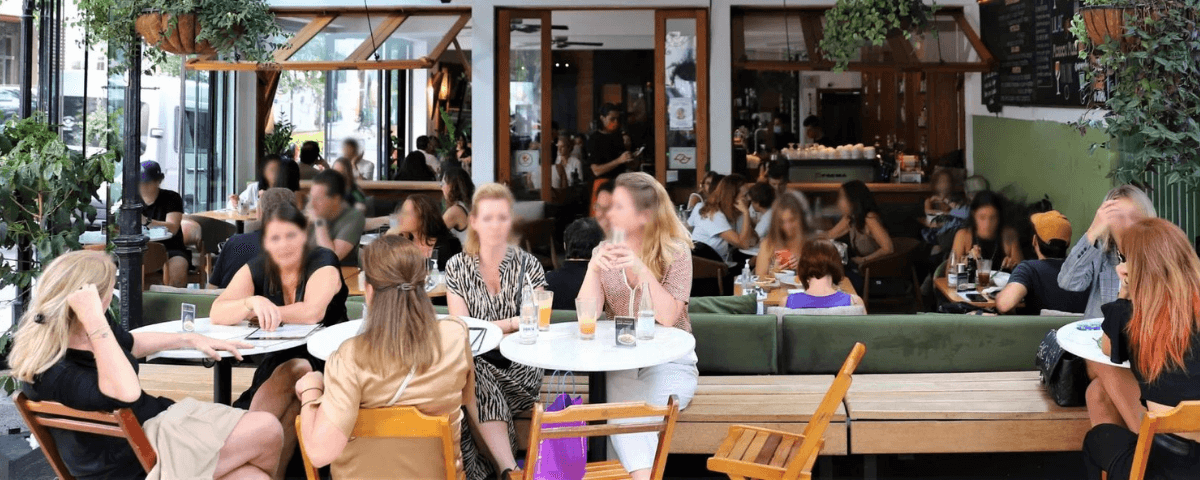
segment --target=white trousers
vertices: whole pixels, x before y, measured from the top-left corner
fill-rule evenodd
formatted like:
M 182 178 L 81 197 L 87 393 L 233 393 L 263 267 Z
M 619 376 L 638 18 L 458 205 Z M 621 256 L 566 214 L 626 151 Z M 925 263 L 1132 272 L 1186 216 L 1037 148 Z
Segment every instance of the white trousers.
M 693 352 L 687 356 L 674 362 L 642 369 L 611 372 L 607 373 L 607 393 L 609 402 L 645 402 L 652 405 L 665 406 L 671 395 L 676 395 L 680 410 L 686 408 L 694 396 L 698 385 L 697 355 Z M 654 432 L 640 433 L 616 435 L 610 438 L 610 458 L 614 452 L 628 472 L 652 468 L 659 438 Z M 654 422 L 656 418 L 634 418 L 614 421 L 610 423 L 635 423 Z

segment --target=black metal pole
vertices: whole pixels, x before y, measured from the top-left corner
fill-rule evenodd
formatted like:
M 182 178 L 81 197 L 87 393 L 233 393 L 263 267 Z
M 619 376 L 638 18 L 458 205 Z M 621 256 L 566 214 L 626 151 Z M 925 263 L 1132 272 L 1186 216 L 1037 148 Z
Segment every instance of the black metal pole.
M 128 81 L 125 93 L 124 151 L 122 157 L 122 203 L 118 220 L 119 234 L 114 240 L 115 252 L 119 259 L 119 270 L 118 285 L 121 292 L 121 326 L 127 329 L 140 327 L 142 316 L 142 276 L 143 254 L 147 240 L 142 231 L 141 216 L 143 207 L 138 188 L 140 180 L 140 105 L 142 45 L 140 41 L 136 41 L 126 49 L 126 59 L 128 70 Z
M 34 40 L 33 23 L 35 4 L 35 0 L 25 0 L 20 20 L 21 24 L 21 51 L 20 96 L 19 115 L 21 119 L 29 118 L 33 112 L 32 102 L 33 86 L 33 70 L 34 66 L 33 47 Z M 19 287 L 12 308 L 12 325 L 18 325 L 31 296 L 31 290 L 27 287 Z M 17 245 L 17 263 L 16 268 L 18 272 L 28 271 L 31 267 L 33 259 L 32 249 L 26 236 Z

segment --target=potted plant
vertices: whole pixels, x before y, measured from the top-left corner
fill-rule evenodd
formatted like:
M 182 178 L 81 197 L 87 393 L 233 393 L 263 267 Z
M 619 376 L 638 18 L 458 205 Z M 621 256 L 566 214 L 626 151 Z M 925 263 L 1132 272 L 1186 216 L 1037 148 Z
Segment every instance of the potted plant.
M 84 38 L 88 47 L 105 43 L 123 47 L 144 38 L 150 47 L 144 54 L 152 66 L 162 62 L 168 53 L 188 55 L 195 54 L 227 56 L 249 61 L 271 61 L 278 39 L 284 35 L 265 0 L 77 0 L 81 16 L 76 24 L 86 28 L 90 34 Z
M 820 49 L 825 59 L 834 62 L 833 71 L 843 71 L 866 45 L 883 46 L 888 38 L 902 36 L 908 40 L 914 33 L 926 30 L 937 8 L 936 3 L 926 6 L 919 0 L 838 0 L 836 4 L 826 12 L 825 19 L 824 35 L 819 44 Z
M 1115 40 L 1123 46 L 1127 48 L 1126 25 L 1126 18 L 1135 14 L 1135 3 L 1129 0 L 1084 0 L 1083 4 L 1076 15 L 1076 19 L 1082 27 L 1080 30 L 1086 33 L 1091 44 L 1097 45 L 1107 43 L 1110 39 Z
M 272 132 L 264 134 L 263 141 L 263 146 L 266 154 L 283 156 L 289 149 L 292 145 L 292 134 L 294 130 L 293 124 L 287 121 L 280 121 L 275 123 Z
M 32 246 L 36 254 L 34 264 L 19 272 L 13 263 L 0 263 L 0 285 L 28 288 L 41 271 L 41 267 L 63 253 L 81 248 L 78 239 L 87 227 L 86 218 L 97 214 L 90 202 L 92 197 L 104 184 L 113 181 L 117 151 L 107 150 L 84 157 L 66 146 L 55 127 L 46 123 L 45 115 L 39 112 L 26 119 L 9 121 L 0 135 L 0 218 L 3 224 L 0 230 L 0 249 L 10 250 L 25 242 Z M 11 332 L 0 337 L 0 351 L 6 355 L 11 341 Z
M 1200 39 L 1196 35 L 1196 26 L 1200 16 L 1200 0 L 1149 0 L 1140 3 L 1123 17 L 1124 42 L 1110 36 L 1101 43 L 1095 42 L 1082 14 L 1075 18 L 1072 29 L 1082 47 L 1079 57 L 1092 60 L 1088 83 L 1106 86 L 1106 96 L 1097 98 L 1094 107 L 1075 125 L 1082 129 L 1091 127 L 1103 129 L 1112 140 L 1092 147 L 1112 147 L 1121 154 L 1121 162 L 1110 174 L 1122 183 L 1145 184 L 1148 174 L 1158 174 L 1168 185 L 1181 184 L 1192 189 L 1200 186 Z

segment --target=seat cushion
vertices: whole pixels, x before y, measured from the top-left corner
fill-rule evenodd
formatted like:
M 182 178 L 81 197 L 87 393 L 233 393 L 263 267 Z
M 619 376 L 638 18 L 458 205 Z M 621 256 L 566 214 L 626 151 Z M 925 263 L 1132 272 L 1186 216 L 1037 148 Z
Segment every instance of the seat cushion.
M 940 373 L 961 372 L 1034 371 L 1034 360 L 1039 344 L 1048 331 L 1074 321 L 1079 317 L 987 316 L 949 314 L 919 314 L 915 315 L 874 315 L 854 317 L 830 316 L 784 316 L 782 324 L 781 374 L 835 374 L 855 342 L 863 342 L 867 347 L 867 352 L 855 373 Z
M 701 374 L 745 375 L 772 374 L 778 373 L 777 363 L 778 345 L 776 316 L 712 314 L 692 314 L 690 317 L 696 342 L 696 353 L 698 357 L 698 368 Z
M 735 296 L 694 297 L 689 300 L 688 311 L 691 314 L 703 313 L 708 314 L 720 314 L 753 315 L 757 313 L 757 300 L 751 295 Z

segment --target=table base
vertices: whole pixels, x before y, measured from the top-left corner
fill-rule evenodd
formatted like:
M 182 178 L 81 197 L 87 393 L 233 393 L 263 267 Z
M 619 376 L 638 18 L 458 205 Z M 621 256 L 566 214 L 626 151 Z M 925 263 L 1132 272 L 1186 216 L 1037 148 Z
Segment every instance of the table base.
M 228 359 L 223 359 L 215 363 L 213 370 L 213 402 L 226 405 L 231 405 L 232 360 Z
M 597 404 L 607 402 L 607 397 L 606 372 L 591 372 L 588 374 L 589 396 L 589 404 Z M 602 462 L 607 460 L 608 437 L 599 436 L 597 437 L 590 437 L 588 441 L 588 462 Z

